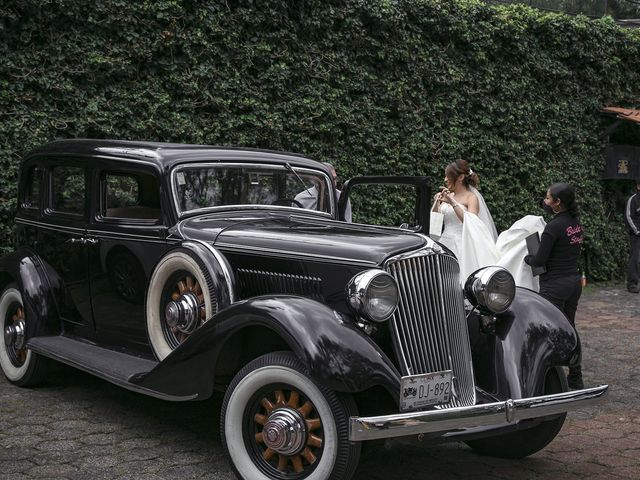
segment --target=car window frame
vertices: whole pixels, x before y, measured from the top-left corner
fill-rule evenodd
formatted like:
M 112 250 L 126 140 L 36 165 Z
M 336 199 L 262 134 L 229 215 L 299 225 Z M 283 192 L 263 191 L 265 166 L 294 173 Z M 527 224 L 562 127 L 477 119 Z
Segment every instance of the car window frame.
M 86 161 L 56 157 L 54 158 L 48 158 L 44 164 L 45 170 L 45 178 L 44 185 L 46 190 L 43 208 L 43 215 L 48 218 L 55 218 L 64 219 L 70 221 L 81 221 L 86 224 L 90 208 L 91 188 L 89 177 L 89 169 Z M 66 212 L 53 209 L 53 174 L 54 168 L 67 167 L 78 168 L 82 170 L 84 175 L 84 208 L 82 213 Z
M 39 217 L 43 211 L 43 207 L 46 196 L 46 189 L 45 182 L 47 169 L 41 162 L 31 162 L 24 165 L 20 173 L 25 175 L 25 179 L 20 178 L 18 185 L 18 198 L 17 209 L 20 214 L 31 217 Z M 31 172 L 35 170 L 40 170 L 39 177 L 40 189 L 38 201 L 36 206 L 26 206 L 26 200 L 33 178 Z
M 166 219 L 165 212 L 163 208 L 162 189 L 162 185 L 160 176 L 156 170 L 152 168 L 146 168 L 139 166 L 131 166 L 123 164 L 112 165 L 101 165 L 94 168 L 93 177 L 92 181 L 95 186 L 95 191 L 94 200 L 95 210 L 92 215 L 93 220 L 96 224 L 115 225 L 127 225 L 157 227 L 161 227 L 166 225 Z M 108 217 L 102 214 L 106 208 L 105 202 L 106 198 L 106 174 L 127 176 L 146 175 L 153 177 L 156 181 L 159 191 L 159 207 L 160 213 L 159 218 L 154 219 L 116 217 Z M 139 186 L 140 184 L 140 178 L 135 178 Z

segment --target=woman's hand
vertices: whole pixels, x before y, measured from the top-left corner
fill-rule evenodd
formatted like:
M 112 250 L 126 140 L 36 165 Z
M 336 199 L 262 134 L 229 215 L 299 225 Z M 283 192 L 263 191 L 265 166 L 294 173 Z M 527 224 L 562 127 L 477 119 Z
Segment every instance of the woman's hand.
M 451 205 L 455 204 L 455 201 L 453 197 L 454 194 L 449 191 L 449 190 L 445 188 L 440 193 L 440 202 L 442 202 L 447 203 Z

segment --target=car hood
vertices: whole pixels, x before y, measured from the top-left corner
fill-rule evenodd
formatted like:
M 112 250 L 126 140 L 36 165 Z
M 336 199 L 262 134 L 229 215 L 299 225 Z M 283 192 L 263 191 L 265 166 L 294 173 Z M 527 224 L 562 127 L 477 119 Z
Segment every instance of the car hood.
M 297 257 L 326 262 L 360 263 L 370 265 L 379 265 L 390 256 L 422 247 L 426 244 L 425 238 L 419 235 L 390 228 L 353 224 L 312 216 L 285 214 L 247 214 L 229 216 L 205 215 L 185 220 L 181 223 L 180 230 L 184 239 L 194 239 L 211 242 L 220 249 L 288 258 Z

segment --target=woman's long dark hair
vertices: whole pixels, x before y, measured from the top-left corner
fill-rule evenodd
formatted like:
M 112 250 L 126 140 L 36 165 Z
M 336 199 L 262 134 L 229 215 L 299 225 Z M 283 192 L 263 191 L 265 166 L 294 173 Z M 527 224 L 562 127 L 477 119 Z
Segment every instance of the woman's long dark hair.
M 549 187 L 549 192 L 552 198 L 555 200 L 559 199 L 570 215 L 575 218 L 579 217 L 578 206 L 575 200 L 575 190 L 570 184 L 560 182 L 554 184 Z

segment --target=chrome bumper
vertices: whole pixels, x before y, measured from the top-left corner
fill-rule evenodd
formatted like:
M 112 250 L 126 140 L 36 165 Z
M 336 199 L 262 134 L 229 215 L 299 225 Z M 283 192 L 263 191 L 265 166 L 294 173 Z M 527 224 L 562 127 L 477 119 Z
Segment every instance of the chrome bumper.
M 597 387 L 555 394 L 472 406 L 371 417 L 350 417 L 349 441 L 361 441 L 419 434 L 431 432 L 448 432 L 476 427 L 491 426 L 501 426 L 515 424 L 522 420 L 542 417 L 557 414 L 598 403 L 607 394 L 608 384 Z

